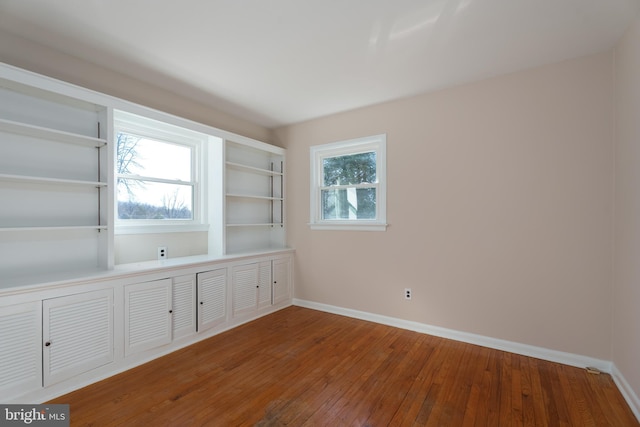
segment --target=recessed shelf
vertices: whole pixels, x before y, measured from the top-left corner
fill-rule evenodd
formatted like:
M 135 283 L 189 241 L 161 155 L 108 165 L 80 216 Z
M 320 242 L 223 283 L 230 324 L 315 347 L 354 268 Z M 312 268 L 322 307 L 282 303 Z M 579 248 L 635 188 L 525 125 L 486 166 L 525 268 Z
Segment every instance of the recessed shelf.
M 265 175 L 274 176 L 282 176 L 283 174 L 282 172 L 267 170 L 269 169 L 264 169 L 233 162 L 226 162 L 226 167 L 233 169 L 242 170 Z
M 36 231 L 60 231 L 83 230 L 106 230 L 108 226 L 94 225 L 87 226 L 35 226 L 13 227 L 0 227 L 0 232 L 11 232 Z
M 99 138 L 63 131 L 43 127 L 4 119 L 0 119 L 0 131 L 39 138 L 58 142 L 99 148 L 107 144 L 106 139 Z
M 281 223 L 247 223 L 239 224 L 229 223 L 231 224 L 226 224 L 227 227 L 262 227 L 285 226 Z
M 285 243 L 284 206 L 285 150 L 274 147 L 262 147 L 245 145 L 228 140 L 225 149 L 226 160 L 225 165 L 225 210 L 224 214 L 225 240 L 225 253 L 234 253 L 268 247 L 284 247 Z
M 39 184 L 65 185 L 76 186 L 105 187 L 109 184 L 103 182 L 75 180 L 52 178 L 41 177 L 21 175 L 4 174 L 0 174 L 0 181 L 11 182 L 36 183 Z
M 265 196 L 261 196 L 242 194 L 226 194 L 227 197 L 239 198 L 254 199 L 262 200 L 275 201 L 283 201 L 283 198 Z

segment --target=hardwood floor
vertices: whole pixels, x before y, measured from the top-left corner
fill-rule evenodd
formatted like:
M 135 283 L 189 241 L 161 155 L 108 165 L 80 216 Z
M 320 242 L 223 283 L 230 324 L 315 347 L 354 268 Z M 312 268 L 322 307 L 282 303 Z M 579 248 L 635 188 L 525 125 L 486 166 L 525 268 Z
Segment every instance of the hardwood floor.
M 640 426 L 609 375 L 588 374 L 585 370 L 363 321 L 298 307 L 291 307 L 57 399 L 52 403 L 70 403 L 72 425 L 113 426 L 236 426 L 247 425 L 270 426 L 406 426 Z

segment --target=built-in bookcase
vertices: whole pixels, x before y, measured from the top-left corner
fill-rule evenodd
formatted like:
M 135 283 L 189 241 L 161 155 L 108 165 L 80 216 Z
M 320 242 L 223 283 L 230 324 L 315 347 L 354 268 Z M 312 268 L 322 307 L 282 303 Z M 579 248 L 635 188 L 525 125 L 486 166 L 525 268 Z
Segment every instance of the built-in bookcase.
M 38 78 L 28 84 L 14 79 L 10 70 L 0 69 L 0 201 L 0 269 L 5 277 L 9 277 L 69 271 L 109 269 L 108 245 L 110 189 L 109 158 L 112 154 L 110 147 L 110 108 L 83 99 L 71 97 L 38 84 Z
M 207 157 L 202 165 L 203 205 L 201 209 L 206 218 L 202 225 L 207 227 L 209 247 L 208 254 L 210 258 L 285 248 L 285 149 L 166 114 L 50 78 L 0 63 L 0 288 L 26 285 L 98 275 L 114 268 L 115 210 L 115 164 L 114 111 L 118 110 L 201 133 L 211 137 L 203 151 Z M 175 232 L 170 226 L 165 230 L 159 227 L 152 232 L 158 234 Z
M 231 254 L 263 249 L 283 248 L 285 244 L 285 195 L 284 191 L 285 167 L 284 149 L 272 146 L 255 146 L 227 141 L 225 148 L 225 206 L 225 229 L 226 253 Z
M 98 379 L 103 378 L 291 304 L 293 251 L 285 249 L 285 149 L 202 125 L 0 63 L 0 339 L 0 402 L 46 401 Z M 115 166 L 114 109 L 193 130 L 210 136 L 202 152 L 206 157 L 199 163 L 203 196 L 202 216 L 207 219 L 196 227 L 209 233 L 209 254 L 125 264 L 114 266 L 115 202 Z M 171 226 L 159 232 L 172 233 Z

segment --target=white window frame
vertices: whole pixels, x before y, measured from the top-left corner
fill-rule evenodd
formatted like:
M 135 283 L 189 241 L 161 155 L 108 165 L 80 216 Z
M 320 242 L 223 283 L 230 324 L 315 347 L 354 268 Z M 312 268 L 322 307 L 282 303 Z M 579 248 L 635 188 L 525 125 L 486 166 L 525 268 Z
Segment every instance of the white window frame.
M 371 231 L 385 231 L 387 227 L 386 218 L 386 133 L 367 137 L 319 145 L 310 147 L 310 221 L 309 225 L 312 230 L 348 230 Z M 372 151 L 376 152 L 376 172 L 377 182 L 362 186 L 376 189 L 376 217 L 372 219 L 326 220 L 322 218 L 322 190 L 330 187 L 325 187 L 323 181 L 323 160 L 326 158 L 344 156 Z
M 176 181 L 146 177 L 115 174 L 115 179 L 122 178 L 137 179 L 145 181 L 189 185 L 193 187 L 192 214 L 192 219 L 164 219 L 160 220 L 144 219 L 131 219 L 123 220 L 118 218 L 118 209 L 117 186 L 114 184 L 115 220 L 115 234 L 135 234 L 204 231 L 208 230 L 209 226 L 206 222 L 206 205 L 204 197 L 206 193 L 206 162 L 204 162 L 208 136 L 199 132 L 122 111 L 114 111 L 114 139 L 121 132 L 127 133 L 157 141 L 176 145 L 189 147 L 193 154 L 191 160 L 192 180 L 188 182 Z

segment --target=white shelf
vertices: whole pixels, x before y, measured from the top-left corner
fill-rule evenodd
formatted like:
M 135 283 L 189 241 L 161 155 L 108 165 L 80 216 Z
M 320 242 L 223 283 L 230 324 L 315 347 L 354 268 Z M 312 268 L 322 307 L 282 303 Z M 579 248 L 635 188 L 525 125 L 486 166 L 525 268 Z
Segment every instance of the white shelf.
M 243 194 L 226 194 L 227 197 L 241 198 L 250 199 L 266 200 L 271 201 L 281 201 L 285 200 L 283 198 L 264 196 L 249 195 Z
M 0 232 L 33 231 L 61 231 L 84 230 L 106 230 L 108 226 L 93 225 L 88 226 L 36 226 L 14 227 L 0 227 Z
M 274 171 L 269 170 L 255 167 L 233 162 L 226 162 L 226 166 L 229 168 L 234 169 L 248 171 L 253 173 L 257 173 L 270 176 L 282 176 L 283 174 L 282 172 Z
M 58 130 L 22 123 L 4 119 L 0 119 L 0 131 L 8 132 L 21 135 L 34 137 L 62 143 L 81 145 L 98 148 L 107 145 L 106 139 L 97 138 Z
M 37 183 L 42 184 L 63 185 L 78 186 L 101 187 L 105 187 L 109 184 L 103 182 L 75 180 L 30 176 L 22 175 L 0 174 L 0 181 L 11 182 Z
M 239 224 L 229 223 L 231 224 L 226 224 L 227 227 L 268 227 L 279 226 L 283 227 L 284 225 L 280 223 L 249 223 Z

